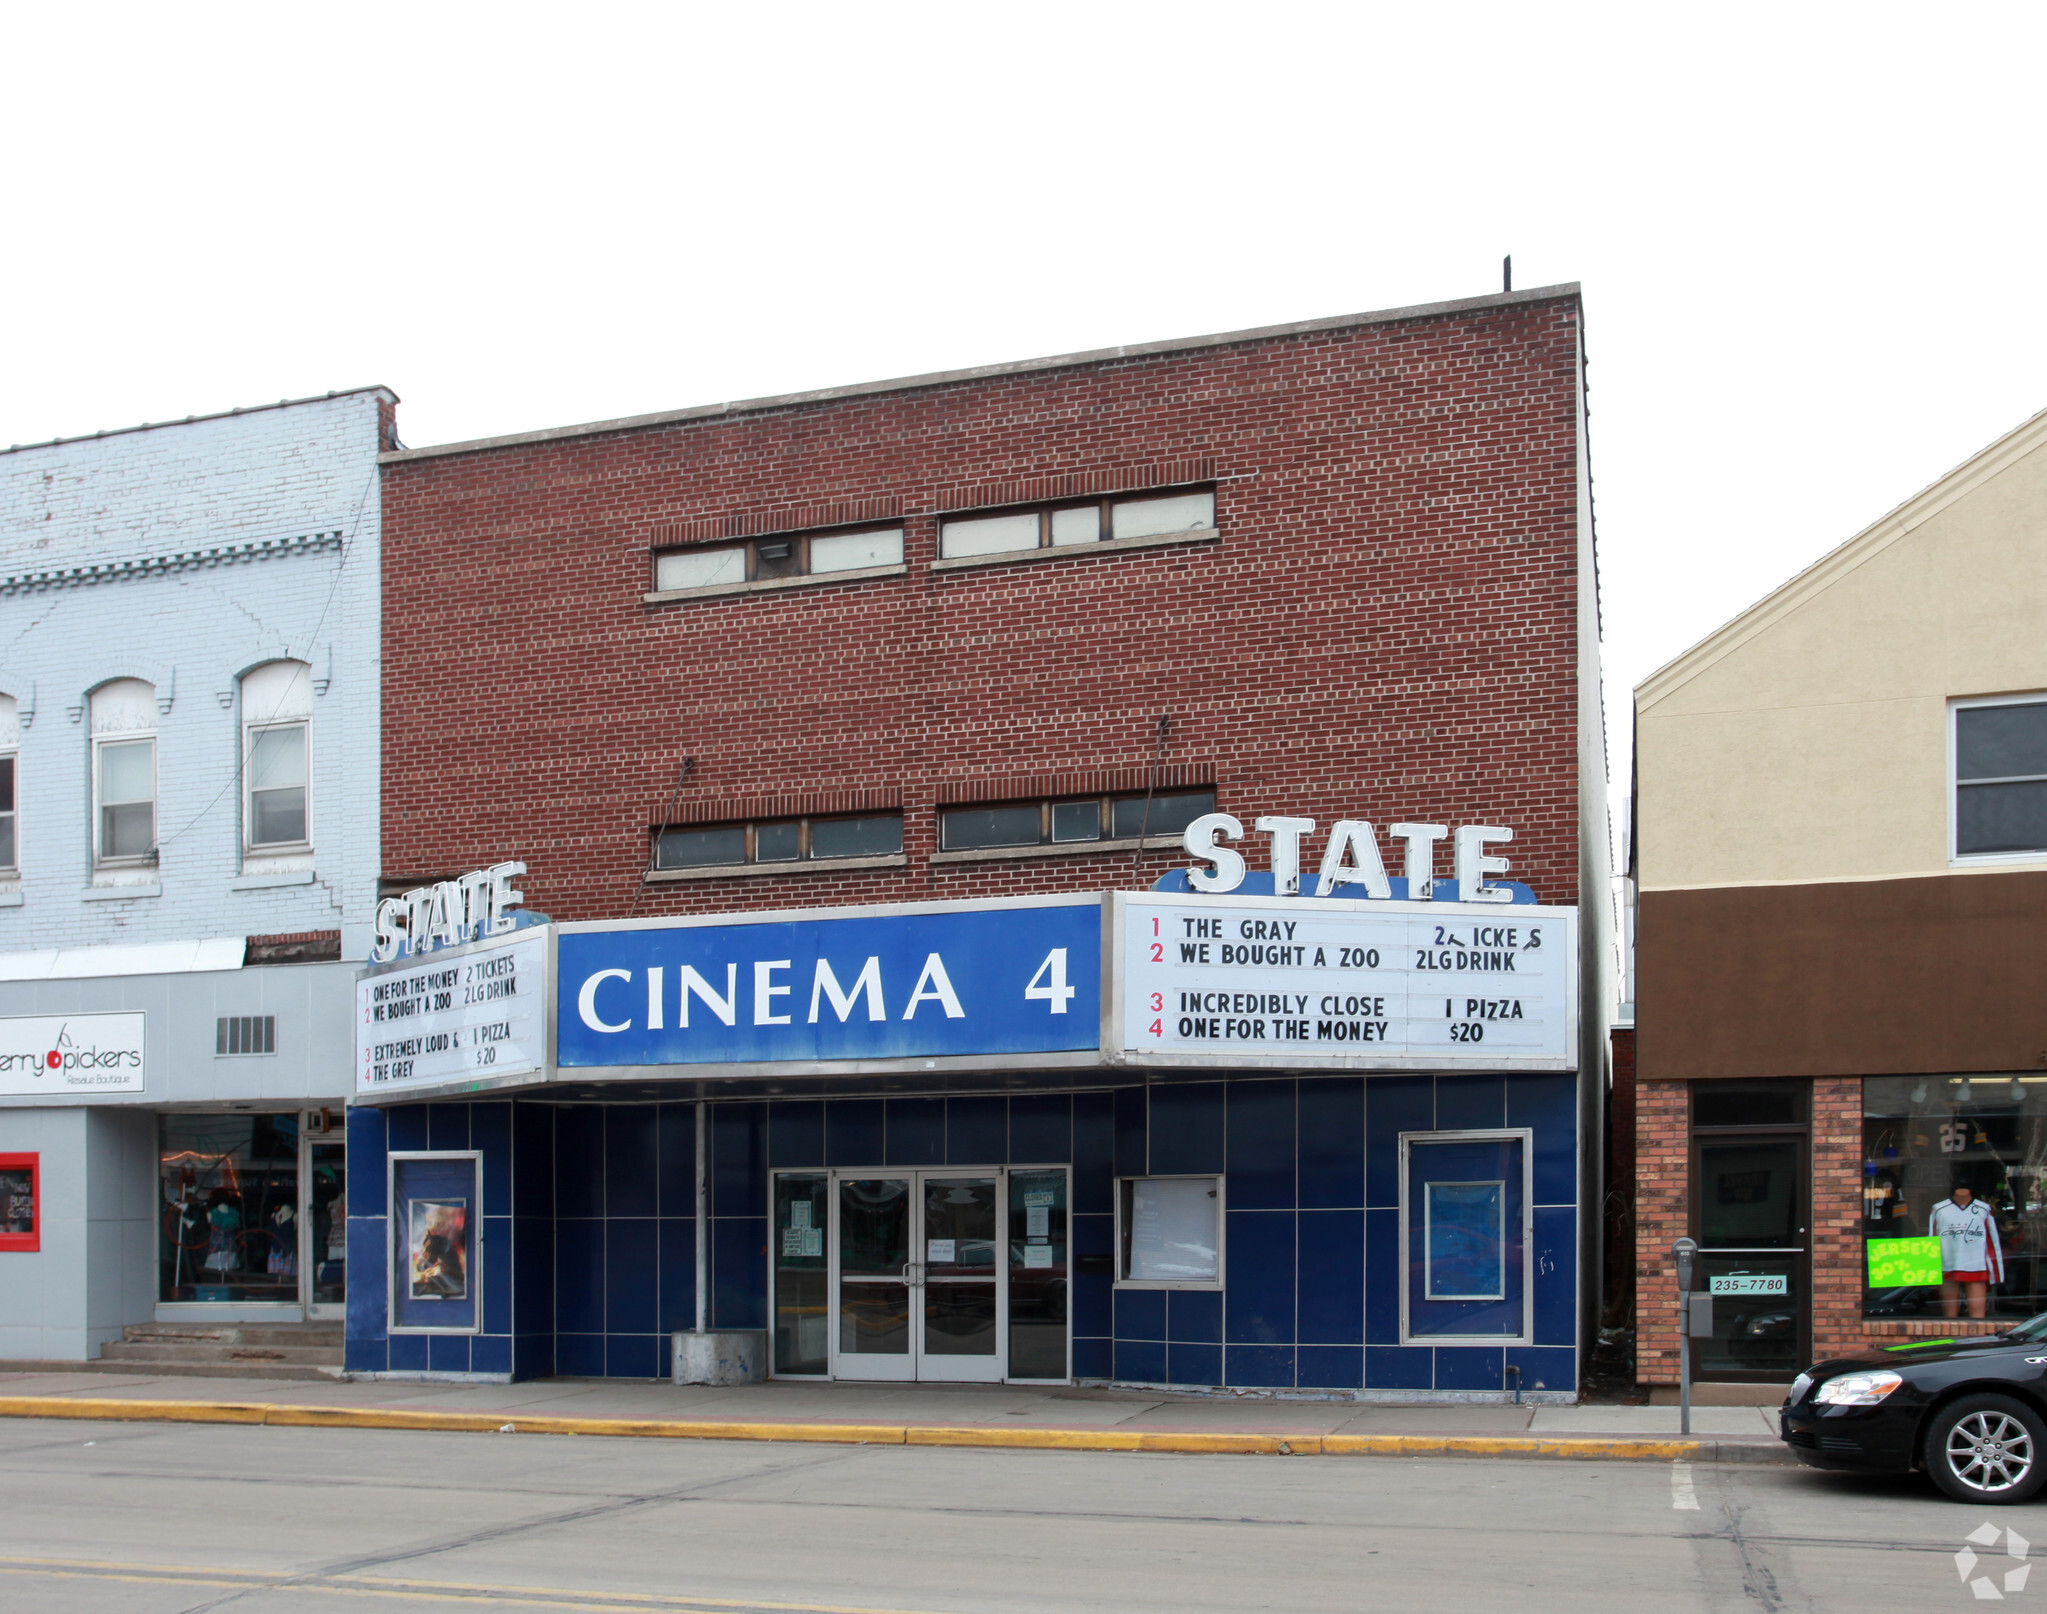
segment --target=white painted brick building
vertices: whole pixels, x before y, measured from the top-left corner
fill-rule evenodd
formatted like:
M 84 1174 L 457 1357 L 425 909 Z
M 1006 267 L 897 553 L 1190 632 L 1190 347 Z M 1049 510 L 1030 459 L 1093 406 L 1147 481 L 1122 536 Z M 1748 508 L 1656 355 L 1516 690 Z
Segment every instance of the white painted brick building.
M 90 1358 L 128 1325 L 168 1319 L 289 1320 L 337 1313 L 345 1273 L 326 1236 L 346 1181 L 339 1141 L 301 1135 L 304 1111 L 340 1110 L 352 1085 L 352 976 L 369 940 L 379 868 L 379 450 L 393 445 L 393 394 L 373 388 L 0 452 L 0 1360 Z M 97 1089 L 69 1076 L 61 1046 L 122 1068 Z

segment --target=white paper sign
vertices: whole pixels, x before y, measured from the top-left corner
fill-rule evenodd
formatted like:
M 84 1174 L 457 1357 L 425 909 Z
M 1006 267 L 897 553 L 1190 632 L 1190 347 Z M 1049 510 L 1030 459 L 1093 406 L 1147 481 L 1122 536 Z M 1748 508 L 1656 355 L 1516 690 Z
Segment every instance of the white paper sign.
M 1053 1250 L 1049 1244 L 1032 1244 L 1024 1247 L 1024 1268 L 1050 1268 L 1053 1264 Z
M 956 1239 L 929 1239 L 927 1243 L 927 1264 L 956 1264 Z
M 516 939 L 427 956 L 403 968 L 367 975 L 357 981 L 357 1094 L 368 1095 L 415 1087 L 532 1073 L 544 1067 L 547 942 L 545 931 L 537 928 L 513 933 Z
M 103 1093 L 138 1093 L 144 1091 L 146 1014 L 140 1012 L 59 1016 L 0 1017 L 0 1094 L 69 1097 Z
M 1049 1235 L 1049 1208 L 1044 1205 L 1026 1205 L 1026 1236 L 1030 1238 L 1041 1238 Z
M 1249 1059 L 1290 1065 L 1566 1068 L 1575 1056 L 1572 1016 L 1577 958 L 1574 909 L 1525 905 L 1479 908 L 1460 904 L 1132 897 L 1123 905 L 1122 1032 L 1125 1055 L 1171 1064 L 1193 1054 L 1223 1064 Z
M 1715 1295 L 1784 1295 L 1788 1293 L 1788 1279 L 1786 1275 L 1736 1274 L 1710 1277 L 1709 1292 Z

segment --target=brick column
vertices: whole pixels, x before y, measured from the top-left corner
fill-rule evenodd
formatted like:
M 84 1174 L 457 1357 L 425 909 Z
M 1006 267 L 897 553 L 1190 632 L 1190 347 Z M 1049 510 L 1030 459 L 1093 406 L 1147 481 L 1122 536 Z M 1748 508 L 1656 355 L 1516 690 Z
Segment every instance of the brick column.
M 1636 1355 L 1638 1383 L 1669 1386 L 1678 1383 L 1680 1345 L 1671 1244 L 1689 1230 L 1689 1087 L 1687 1083 L 1642 1080 L 1636 1086 Z
M 1862 1206 L 1863 1157 L 1861 1080 L 1857 1077 L 1816 1078 L 1812 1083 L 1811 1178 L 1811 1326 L 1815 1358 L 1868 1348 L 1862 1336 L 1863 1255 Z

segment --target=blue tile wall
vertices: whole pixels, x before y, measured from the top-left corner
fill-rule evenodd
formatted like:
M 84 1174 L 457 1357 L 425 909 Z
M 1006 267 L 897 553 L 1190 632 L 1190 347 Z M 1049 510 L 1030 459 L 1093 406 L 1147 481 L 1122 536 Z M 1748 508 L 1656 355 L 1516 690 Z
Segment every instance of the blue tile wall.
M 944 1163 L 951 1165 L 977 1165 L 1006 1164 L 1012 1159 L 1009 1150 L 1008 1100 L 999 1094 L 980 1097 L 958 1097 L 946 1101 Z
M 769 1156 L 771 1169 L 817 1168 L 826 1165 L 825 1130 L 825 1104 L 822 1100 L 776 1102 L 770 1105 Z
M 880 1163 L 884 1157 L 884 1101 L 879 1099 L 828 1100 L 825 1107 L 826 1162 L 833 1167 L 861 1167 Z
M 1364 1206 L 1365 1086 L 1363 1078 L 1302 1079 L 1298 1086 L 1298 1195 L 1301 1208 L 1351 1208 Z
M 1144 1088 L 1123 1088 L 1114 1091 L 1114 1172 L 1117 1177 L 1143 1175 L 1149 1171 L 1146 1137 L 1146 1121 L 1149 1093 Z
M 1149 1091 L 1149 1173 L 1163 1175 L 1223 1172 L 1226 1166 L 1225 1101 L 1226 1083 L 1198 1082 L 1181 1085 L 1155 1085 Z M 1291 1083 L 1279 1083 L 1288 1090 L 1288 1108 L 1291 1109 Z
M 1220 1168 L 1228 1172 L 1227 1199 L 1231 1209 L 1294 1209 L 1296 1202 L 1296 1084 L 1288 1081 L 1235 1081 L 1226 1085 L 1227 1132 L 1226 1157 Z M 1159 1154 L 1159 1139 L 1163 1133 L 1158 1100 L 1166 1095 L 1159 1093 L 1154 1095 L 1154 1157 Z
M 653 1105 L 621 1105 L 604 1107 L 604 1215 L 609 1219 L 654 1217 L 658 1212 L 659 1174 L 657 1112 Z
M 658 1107 L 658 1214 L 663 1217 L 693 1217 L 696 1213 L 696 1107 L 689 1104 L 666 1104 Z
M 946 1100 L 940 1098 L 888 1099 L 884 1107 L 884 1155 L 881 1163 L 889 1166 L 910 1167 L 938 1166 L 945 1163 Z
M 1362 1388 L 1363 1383 L 1363 1346 L 1324 1346 L 1303 1344 L 1297 1348 L 1297 1379 L 1299 1388 L 1333 1390 Z
M 1366 1086 L 1366 1205 L 1397 1207 L 1399 1200 L 1399 1137 L 1402 1132 L 1431 1130 L 1437 1126 L 1435 1111 L 1435 1078 L 1427 1076 L 1402 1076 L 1372 1079 Z
M 1068 1094 L 1021 1095 L 1008 1100 L 1009 1162 L 1023 1164 L 1052 1164 L 1078 1159 L 1073 1152 L 1073 1115 L 1076 1097 Z M 1097 1110 L 1107 1095 L 1091 1094 L 1082 1098 L 1096 1100 Z
M 761 1102 L 714 1104 L 709 1112 L 711 1212 L 713 1218 L 732 1216 L 763 1216 L 767 1201 L 767 1103 Z
M 1231 1344 L 1293 1344 L 1295 1340 L 1296 1274 L 1296 1216 L 1293 1212 L 1239 1211 L 1233 1208 L 1227 1212 L 1225 1267 L 1225 1340 Z
M 1441 1076 L 1436 1079 L 1436 1128 L 1443 1130 L 1498 1128 L 1506 1125 L 1506 1078 L 1495 1076 Z
M 1420 1076 L 1183 1080 L 1073 1093 L 848 1099 L 743 1100 L 714 1104 L 708 1113 L 712 1327 L 765 1327 L 770 1170 L 883 1165 L 1071 1164 L 1071 1319 L 1075 1375 L 1150 1383 L 1327 1389 L 1500 1390 L 1514 1364 L 1526 1390 L 1576 1385 L 1576 1082 L 1571 1076 Z M 695 1325 L 696 1108 L 689 1103 L 570 1104 L 491 1100 L 349 1112 L 351 1199 L 346 1359 L 351 1371 L 650 1377 L 668 1372 L 670 1333 Z M 1534 1330 L 1531 1347 L 1399 1345 L 1398 1140 L 1401 1132 L 1504 1125 L 1532 1129 Z M 485 1171 L 479 1261 L 485 1327 L 476 1336 L 389 1335 L 384 1322 L 389 1251 L 386 1149 L 478 1148 Z M 1114 1287 L 1114 1180 L 1119 1174 L 1224 1174 L 1227 1289 L 1161 1291 Z

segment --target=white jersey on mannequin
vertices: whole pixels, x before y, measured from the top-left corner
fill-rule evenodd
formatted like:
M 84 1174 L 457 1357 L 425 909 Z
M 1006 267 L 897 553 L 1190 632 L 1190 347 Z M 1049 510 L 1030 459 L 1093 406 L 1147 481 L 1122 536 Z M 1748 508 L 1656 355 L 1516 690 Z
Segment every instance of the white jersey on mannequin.
M 1987 1272 L 1992 1283 L 2003 1280 L 2001 1248 L 1994 1215 L 1984 1203 L 1975 1199 L 1965 1206 L 1948 1199 L 1936 1206 L 1929 1219 L 1929 1236 L 1940 1238 L 1942 1272 Z

